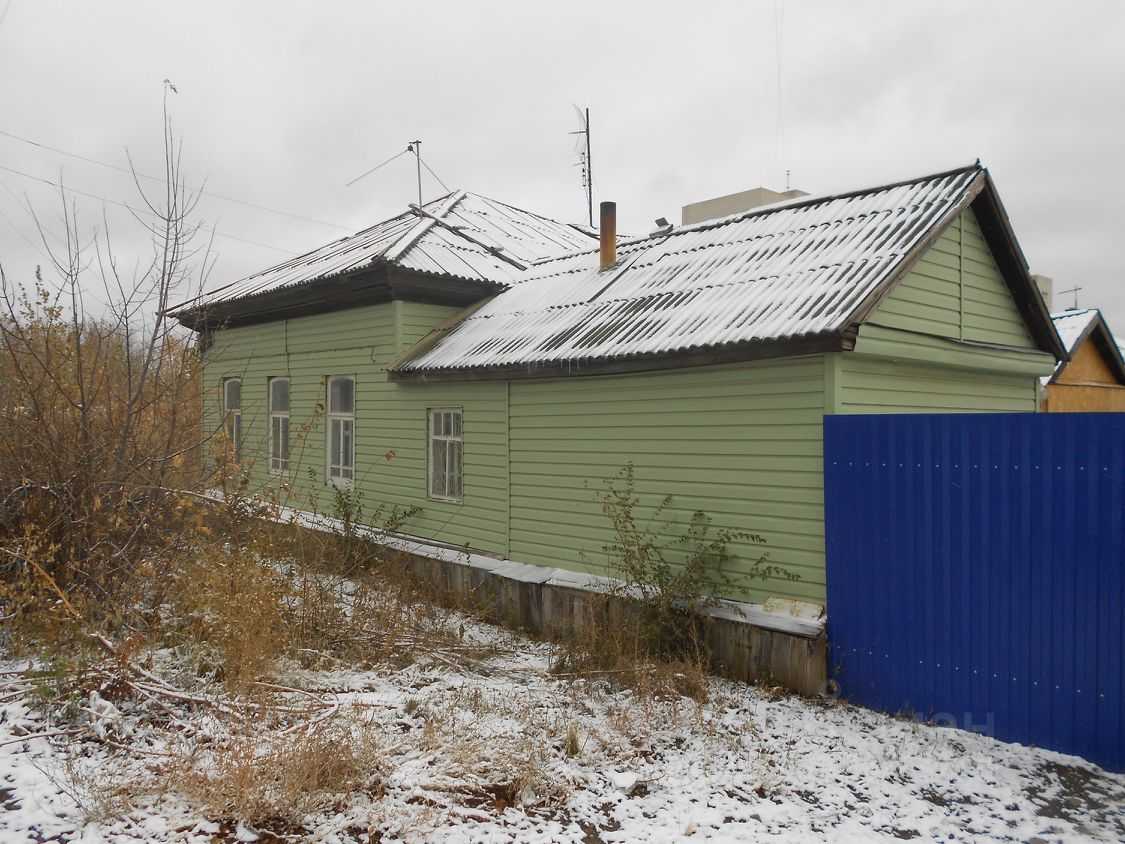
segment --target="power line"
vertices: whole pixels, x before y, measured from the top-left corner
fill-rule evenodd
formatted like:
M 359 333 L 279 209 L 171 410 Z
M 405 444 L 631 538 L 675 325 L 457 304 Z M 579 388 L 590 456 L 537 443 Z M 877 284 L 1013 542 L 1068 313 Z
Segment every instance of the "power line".
M 81 161 L 101 166 L 136 177 L 158 182 L 166 182 L 164 178 L 142 173 L 104 161 L 64 150 L 5 131 L 0 129 L 0 135 L 58 154 Z M 303 216 L 198 188 L 189 188 L 196 193 L 294 219 L 351 232 L 351 228 L 337 224 Z
M 75 189 L 47 179 L 29 174 L 0 164 L 0 169 L 31 180 L 43 183 L 67 192 L 97 199 L 110 204 L 122 207 L 136 214 L 143 214 L 148 213 L 143 209 L 139 209 L 124 202 L 112 199 L 96 194 Z M 299 253 L 286 249 L 225 233 L 214 231 L 215 236 L 221 237 L 281 252 L 293 256 Z

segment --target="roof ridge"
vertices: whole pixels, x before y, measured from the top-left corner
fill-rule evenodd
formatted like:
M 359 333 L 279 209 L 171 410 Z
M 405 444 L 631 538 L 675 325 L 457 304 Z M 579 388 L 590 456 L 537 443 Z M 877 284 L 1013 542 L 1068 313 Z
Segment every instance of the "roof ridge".
M 535 217 L 558 225 L 572 228 L 589 237 L 597 241 L 597 236 L 581 230 L 580 224 L 564 222 L 537 212 L 528 210 L 500 200 L 467 190 L 466 194 L 477 199 L 488 201 L 520 213 Z
M 925 175 L 871 187 L 855 189 L 839 193 L 802 197 L 757 207 L 722 217 L 677 227 L 658 235 L 650 234 L 621 241 L 617 244 L 620 249 L 652 240 L 672 238 L 683 234 L 699 232 L 760 216 L 868 194 L 872 194 L 912 184 L 916 184 L 971 172 L 983 172 L 987 171 L 978 158 L 973 164 Z M 535 262 L 536 267 L 560 260 L 598 251 L 596 246 L 589 248 L 546 258 Z
M 395 262 L 399 260 L 443 217 L 465 197 L 466 191 L 460 190 L 446 195 L 445 201 L 439 208 L 437 212 L 426 212 L 428 216 L 420 221 L 400 238 L 372 258 L 372 261 L 380 259 L 390 262 Z M 413 213 L 413 208 L 419 206 L 411 206 L 407 213 Z
M 465 227 L 452 224 L 444 219 L 444 215 L 451 214 L 454 203 L 443 209 L 443 216 L 439 217 L 429 212 L 424 208 L 413 204 L 409 205 L 410 211 L 417 215 L 431 218 L 434 223 L 450 231 L 456 235 L 483 249 L 496 258 L 514 266 L 522 271 L 528 269 L 528 265 L 510 256 L 503 254 L 504 247 L 490 245 L 468 234 L 464 229 Z M 465 193 L 461 191 L 462 199 Z

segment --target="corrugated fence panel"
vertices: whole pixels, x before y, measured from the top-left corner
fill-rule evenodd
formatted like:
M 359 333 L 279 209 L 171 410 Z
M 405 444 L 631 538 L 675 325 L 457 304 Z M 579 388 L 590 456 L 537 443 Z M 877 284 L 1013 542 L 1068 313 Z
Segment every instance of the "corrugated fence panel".
M 982 731 L 999 738 L 1077 754 L 1113 770 L 1125 770 L 1125 414 L 941 414 L 825 417 L 824 436 L 827 587 L 832 664 L 843 696 L 856 703 L 888 711 L 908 711 L 937 722 Z

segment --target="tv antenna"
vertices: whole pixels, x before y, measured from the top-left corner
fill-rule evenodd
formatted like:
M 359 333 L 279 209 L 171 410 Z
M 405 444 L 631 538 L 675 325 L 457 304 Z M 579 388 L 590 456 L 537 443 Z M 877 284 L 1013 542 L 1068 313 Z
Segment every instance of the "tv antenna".
M 1072 310 L 1079 310 L 1078 301 L 1078 294 L 1083 288 L 1079 286 L 1075 286 L 1074 288 L 1058 292 L 1060 296 L 1070 293 L 1074 293 L 1074 304 Z
M 423 205 L 422 184 L 422 167 L 428 171 L 448 193 L 449 189 L 445 184 L 421 158 L 420 154 L 421 140 L 413 140 L 408 143 L 406 148 L 350 181 L 344 187 L 349 187 L 364 178 L 408 153 L 414 153 L 416 160 L 418 203 L 419 207 Z
M 581 138 L 577 138 L 578 146 L 579 164 L 582 174 L 582 185 L 586 194 L 588 209 L 589 226 L 593 229 L 592 196 L 592 173 L 591 150 L 590 123 L 589 109 L 581 110 L 574 106 L 578 116 L 580 129 L 569 134 L 579 136 L 584 136 L 584 146 Z

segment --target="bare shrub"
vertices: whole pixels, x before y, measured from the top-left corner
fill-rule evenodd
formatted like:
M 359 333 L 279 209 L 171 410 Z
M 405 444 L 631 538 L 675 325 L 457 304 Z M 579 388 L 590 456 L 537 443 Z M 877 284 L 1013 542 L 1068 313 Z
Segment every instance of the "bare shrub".
M 197 230 L 187 221 L 195 206 L 179 175 L 179 153 L 166 120 L 164 138 L 167 166 L 166 192 L 158 199 L 142 195 L 148 214 L 137 219 L 150 233 L 154 255 L 131 280 L 121 276 L 107 234 L 89 244 L 80 232 L 76 208 L 62 195 L 64 232 L 58 242 L 41 227 L 52 279 L 39 270 L 32 286 L 16 284 L 3 277 L 0 300 L 0 613 L 19 617 L 54 603 L 56 588 L 100 617 L 114 616 L 142 558 L 165 553 L 180 530 L 176 487 L 194 486 L 198 478 L 201 439 L 198 360 L 164 314 L 175 291 L 188 284 L 196 257 L 191 244 Z M 85 310 L 84 290 L 100 284 L 109 303 L 103 315 L 93 316 Z
M 635 489 L 635 468 L 630 462 L 607 481 L 596 497 L 612 527 L 615 539 L 604 547 L 618 580 L 587 602 L 587 612 L 559 642 L 552 667 L 558 673 L 604 675 L 649 695 L 682 694 L 701 700 L 706 693 L 705 671 L 710 663 L 706 634 L 710 610 L 749 581 L 777 577 L 794 580 L 799 577 L 778 566 L 768 564 L 765 551 L 743 567 L 730 546 L 737 541 L 762 547 L 766 540 L 758 534 L 714 527 L 711 518 L 702 511 L 695 511 L 684 528 L 665 515 L 672 496 L 664 496 L 646 522 L 640 522 L 640 497 Z

